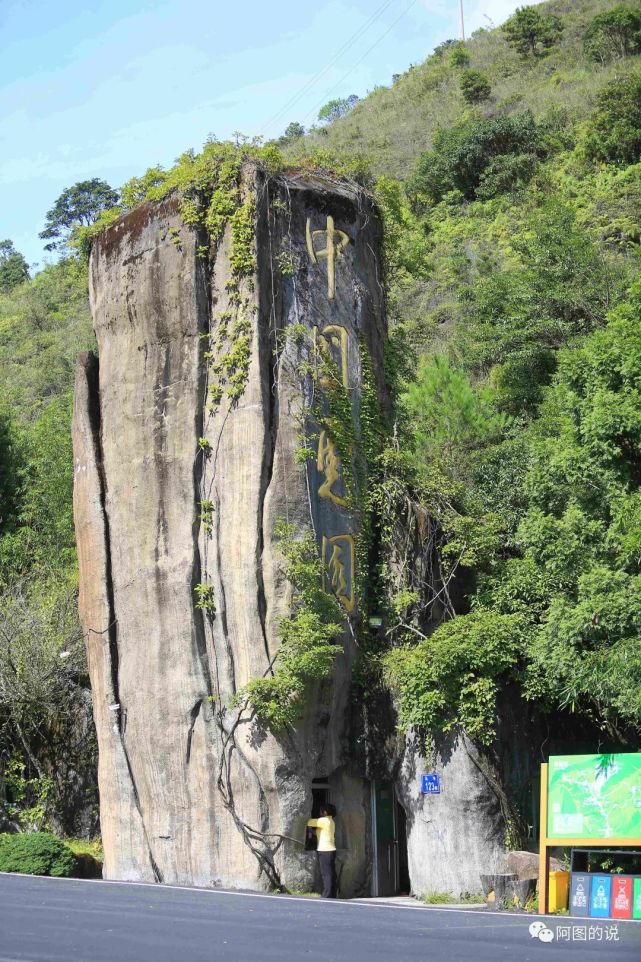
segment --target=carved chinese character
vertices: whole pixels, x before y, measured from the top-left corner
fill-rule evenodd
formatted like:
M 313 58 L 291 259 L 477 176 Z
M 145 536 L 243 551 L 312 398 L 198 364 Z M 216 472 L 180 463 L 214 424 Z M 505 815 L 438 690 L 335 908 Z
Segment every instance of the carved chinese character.
M 349 384 L 349 358 L 348 354 L 349 344 L 349 336 L 347 330 L 339 325 L 328 325 L 321 331 L 314 329 L 318 344 L 321 360 L 325 363 L 331 362 L 336 364 L 340 373 L 343 386 L 348 390 Z M 325 374 L 320 374 L 320 385 L 326 388 L 331 387 L 331 379 Z
M 318 493 L 320 497 L 330 500 L 334 504 L 343 508 L 347 503 L 345 498 L 337 494 L 333 489 L 334 484 L 341 480 L 341 463 L 335 443 L 331 439 L 327 431 L 323 429 L 320 433 L 318 446 L 317 465 L 318 471 L 325 475 L 325 480 L 319 488 Z
M 345 232 L 335 228 L 333 217 L 328 216 L 325 230 L 311 230 L 311 218 L 307 217 L 306 228 L 306 239 L 308 253 L 313 264 L 318 264 L 318 258 L 327 258 L 328 289 L 328 299 L 335 299 L 335 260 L 342 255 L 342 251 L 349 242 L 349 237 Z M 314 243 L 315 237 L 324 236 L 325 240 L 325 247 L 317 250 Z
M 325 588 L 333 593 L 349 613 L 353 612 L 355 605 L 354 585 L 353 585 L 355 569 L 355 550 L 353 537 L 348 534 L 329 537 L 323 536 L 322 555 L 326 570 L 325 581 Z

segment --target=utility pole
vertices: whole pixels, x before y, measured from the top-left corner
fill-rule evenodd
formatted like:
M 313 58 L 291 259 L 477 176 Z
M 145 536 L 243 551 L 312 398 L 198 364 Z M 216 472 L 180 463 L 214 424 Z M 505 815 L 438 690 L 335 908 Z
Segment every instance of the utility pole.
M 461 33 L 461 38 L 464 43 L 465 40 L 465 35 L 464 12 L 464 0 L 460 0 L 460 11 Z

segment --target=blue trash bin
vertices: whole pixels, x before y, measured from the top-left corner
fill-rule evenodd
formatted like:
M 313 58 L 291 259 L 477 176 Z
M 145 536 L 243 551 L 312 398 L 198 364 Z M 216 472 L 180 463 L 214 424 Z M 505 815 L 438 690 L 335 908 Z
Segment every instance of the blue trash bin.
M 606 918 L 610 917 L 611 882 L 611 876 L 607 875 L 592 875 L 590 906 L 590 916 L 598 918 Z

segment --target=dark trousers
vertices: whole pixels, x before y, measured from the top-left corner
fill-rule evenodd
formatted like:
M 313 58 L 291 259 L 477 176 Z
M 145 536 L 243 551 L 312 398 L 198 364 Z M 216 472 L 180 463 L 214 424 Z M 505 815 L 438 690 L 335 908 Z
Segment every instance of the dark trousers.
M 323 887 L 322 894 L 322 898 L 336 898 L 336 876 L 335 867 L 336 851 L 320 851 L 317 852 Z

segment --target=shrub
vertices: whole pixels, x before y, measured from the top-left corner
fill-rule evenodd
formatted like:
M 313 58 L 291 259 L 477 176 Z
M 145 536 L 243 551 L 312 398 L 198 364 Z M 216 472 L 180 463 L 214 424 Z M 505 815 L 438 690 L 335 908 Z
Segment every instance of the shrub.
M 449 58 L 451 65 L 456 68 L 469 66 L 470 60 L 470 56 L 464 45 L 462 43 L 458 43 L 454 45 L 453 44 Z
M 488 79 L 481 71 L 471 69 L 463 71 L 460 81 L 460 87 L 465 101 L 469 104 L 474 104 L 479 103 L 485 100 L 490 96 L 491 90 L 491 85 Z
M 58 877 L 71 877 L 76 867 L 76 858 L 69 848 L 58 837 L 46 832 L 38 832 L 0 836 L 0 871 Z
M 65 843 L 76 857 L 76 875 L 81 878 L 101 878 L 104 859 L 104 853 L 100 838 L 89 840 L 77 838 L 66 838 Z
M 438 731 L 449 731 L 460 723 L 469 736 L 490 745 L 496 730 L 496 698 L 502 681 L 516 670 L 525 639 L 525 619 L 518 615 L 506 615 L 478 610 L 459 617 L 440 626 L 431 636 L 423 638 L 419 643 L 393 649 L 384 656 L 384 671 L 389 684 L 397 695 L 402 723 L 422 727 L 432 734 Z
M 422 155 L 410 185 L 410 194 L 425 196 L 434 203 L 440 202 L 447 193 L 458 190 L 464 199 L 475 200 L 479 186 L 484 183 L 483 196 L 488 198 L 491 187 L 484 181 L 490 176 L 498 191 L 508 190 L 531 178 L 539 159 L 547 153 L 546 131 L 536 123 L 530 111 L 509 117 L 490 118 L 474 124 L 462 124 L 448 130 L 440 129 L 435 136 L 433 149 Z
M 633 9 L 624 5 L 620 5 L 608 11 L 599 14 L 593 18 L 588 27 L 584 36 L 584 48 L 587 55 L 593 59 L 604 63 L 616 57 L 624 58 L 641 51 L 641 11 Z
M 593 160 L 625 166 L 638 162 L 641 157 L 641 74 L 633 74 L 626 78 L 616 80 L 601 91 L 597 101 L 597 107 L 588 124 L 585 142 L 586 151 L 589 158 Z

